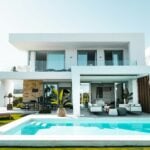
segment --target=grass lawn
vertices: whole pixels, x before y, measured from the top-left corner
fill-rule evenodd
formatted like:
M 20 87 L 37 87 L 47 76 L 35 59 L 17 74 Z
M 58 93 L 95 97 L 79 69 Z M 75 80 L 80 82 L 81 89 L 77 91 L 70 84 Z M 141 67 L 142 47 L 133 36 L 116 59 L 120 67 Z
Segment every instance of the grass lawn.
M 107 148 L 109 147 L 103 148 L 105 147 L 99 148 L 94 148 L 90 147 L 92 148 L 89 147 L 85 148 L 87 147 L 83 148 L 78 147 L 72 148 L 74 147 L 64 148 L 66 147 L 62 148 L 52 148 L 54 147 L 50 148 L 19 148 L 21 147 L 15 148 L 17 147 L 12 148 L 0 147 L 0 150 L 11 150 L 9 149 L 14 150 L 150 150 L 150 147 L 113 147 Z M 13 114 L 11 119 L 8 118 L 10 117 L 0 117 L 0 126 L 4 125 L 8 123 L 18 119 L 22 117 L 22 114 Z
M 91 147 L 87 148 L 82 148 L 78 147 L 74 148 L 70 147 L 71 148 L 11 148 L 11 150 L 150 150 L 150 148 L 148 147 L 126 147 L 128 148 L 124 147 L 120 147 L 106 148 L 102 147 L 104 148 L 89 148 Z M 0 148 L 0 150 L 10 150 L 10 148 Z
M 18 119 L 22 117 L 22 114 L 12 114 L 11 116 L 11 120 L 9 117 L 1 116 L 0 117 L 0 126 L 4 125 Z

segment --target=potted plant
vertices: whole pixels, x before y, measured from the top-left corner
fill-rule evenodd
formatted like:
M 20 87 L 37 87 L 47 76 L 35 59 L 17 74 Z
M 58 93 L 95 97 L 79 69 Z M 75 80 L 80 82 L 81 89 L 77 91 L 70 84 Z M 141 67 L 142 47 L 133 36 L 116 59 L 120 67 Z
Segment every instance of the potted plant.
M 59 105 L 58 107 L 57 114 L 59 117 L 65 117 L 66 115 L 66 109 L 65 111 L 63 100 L 64 102 L 64 91 L 62 88 L 61 90 L 58 97 Z
M 66 89 L 62 89 L 58 92 L 57 88 L 56 90 L 55 87 L 51 86 L 51 92 L 50 96 L 51 106 L 53 106 L 58 107 L 57 111 L 57 115 L 60 117 L 65 117 L 66 115 L 66 111 L 65 107 L 72 108 L 72 104 L 70 98 L 70 90 Z
M 11 98 L 13 97 L 12 93 L 10 93 L 6 96 L 4 96 L 5 99 L 7 97 L 9 99 L 9 103 L 7 105 L 7 110 L 12 110 L 13 108 L 13 104 L 11 104 Z
M 63 117 L 67 116 L 66 115 L 66 108 L 65 110 L 66 107 L 72 109 L 72 104 L 71 99 L 70 95 L 71 97 L 71 93 L 69 89 L 61 89 L 59 94 L 58 101 L 58 108 L 57 112 L 58 116 Z

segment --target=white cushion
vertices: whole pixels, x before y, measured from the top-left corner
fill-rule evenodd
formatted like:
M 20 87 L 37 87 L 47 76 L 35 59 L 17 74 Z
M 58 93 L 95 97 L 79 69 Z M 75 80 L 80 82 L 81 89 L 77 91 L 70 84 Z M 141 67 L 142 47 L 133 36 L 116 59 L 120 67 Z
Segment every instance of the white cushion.
M 114 109 L 110 108 L 109 111 L 109 115 L 116 116 L 118 115 L 117 109 Z
M 102 112 L 102 107 L 99 106 L 95 107 L 97 106 L 92 106 L 88 109 L 90 109 L 90 112 Z
M 104 106 L 105 104 L 103 100 L 98 100 L 97 103 L 98 106 Z

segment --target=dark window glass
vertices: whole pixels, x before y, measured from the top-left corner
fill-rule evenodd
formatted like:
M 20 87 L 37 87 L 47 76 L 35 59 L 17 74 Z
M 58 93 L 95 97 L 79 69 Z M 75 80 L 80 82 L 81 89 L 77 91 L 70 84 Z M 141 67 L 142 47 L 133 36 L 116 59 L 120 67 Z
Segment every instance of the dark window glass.
M 103 98 L 103 87 L 97 87 L 96 92 L 96 98 Z
M 45 71 L 46 70 L 46 66 L 47 54 L 46 52 L 36 52 L 36 60 L 35 64 L 36 62 L 35 66 L 35 70 L 38 71 Z
M 96 50 L 79 50 L 78 53 L 78 58 L 77 62 L 78 60 L 78 65 L 81 66 L 85 66 L 89 65 L 94 66 L 96 65 L 96 62 L 97 58 L 96 60 L 97 55 Z
M 113 50 L 115 51 L 105 50 L 104 54 L 105 52 L 105 65 L 123 65 L 123 51 L 121 50 L 115 50 L 117 51 Z

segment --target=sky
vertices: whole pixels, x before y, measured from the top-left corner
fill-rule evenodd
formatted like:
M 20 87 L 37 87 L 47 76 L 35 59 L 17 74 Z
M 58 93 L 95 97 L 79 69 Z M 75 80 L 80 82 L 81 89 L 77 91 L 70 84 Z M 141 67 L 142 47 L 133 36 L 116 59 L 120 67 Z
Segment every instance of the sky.
M 22 51 L 15 49 L 8 41 L 8 37 L 9 33 L 130 33 L 134 33 L 136 32 L 145 34 L 145 42 L 146 56 L 150 61 L 150 0 L 0 0 L 0 49 L 1 53 L 0 58 L 0 70 L 8 67 L 17 65 L 18 63 L 21 65 L 25 65 L 27 61 L 27 55 Z

